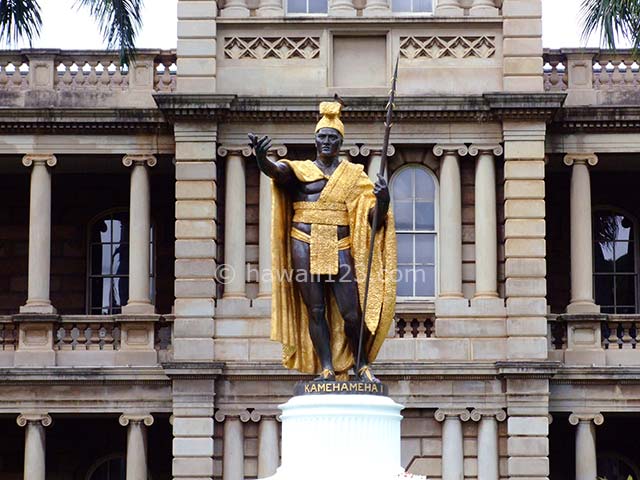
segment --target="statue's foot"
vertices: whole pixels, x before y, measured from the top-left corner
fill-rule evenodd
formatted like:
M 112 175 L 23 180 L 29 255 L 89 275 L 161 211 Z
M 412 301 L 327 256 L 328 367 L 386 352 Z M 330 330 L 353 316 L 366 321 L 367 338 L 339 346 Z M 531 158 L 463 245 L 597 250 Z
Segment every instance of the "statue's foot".
M 323 369 L 319 376 L 314 379 L 313 381 L 336 381 L 336 378 L 335 373 L 332 369 L 326 368 L 324 369 Z
M 357 380 L 365 382 L 374 383 L 382 383 L 373 373 L 371 369 L 368 365 L 363 365 L 357 372 Z

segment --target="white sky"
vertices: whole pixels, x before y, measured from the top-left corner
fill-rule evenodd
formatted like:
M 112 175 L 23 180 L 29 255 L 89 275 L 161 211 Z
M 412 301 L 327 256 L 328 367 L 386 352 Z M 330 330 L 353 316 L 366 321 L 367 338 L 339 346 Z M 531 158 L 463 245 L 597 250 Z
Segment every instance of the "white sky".
M 103 49 L 104 45 L 96 25 L 84 10 L 79 11 L 73 7 L 77 0 L 40 0 L 43 12 L 43 28 L 40 38 L 34 42 L 33 48 L 92 49 Z M 584 46 L 580 37 L 580 24 L 579 7 L 582 0 L 543 0 L 543 42 L 545 47 L 552 48 Z M 167 49 L 176 47 L 176 12 L 177 0 L 146 0 L 143 14 L 144 26 L 140 34 L 138 44 L 138 48 L 158 48 Z M 598 38 L 591 38 L 587 46 L 598 46 Z M 25 48 L 29 45 L 19 45 Z

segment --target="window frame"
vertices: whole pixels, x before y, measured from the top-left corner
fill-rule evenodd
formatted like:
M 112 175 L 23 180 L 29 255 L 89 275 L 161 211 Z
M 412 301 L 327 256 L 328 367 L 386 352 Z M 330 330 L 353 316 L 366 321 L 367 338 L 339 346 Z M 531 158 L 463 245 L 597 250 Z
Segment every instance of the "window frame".
M 404 16 L 408 16 L 412 17 L 417 16 L 431 17 L 435 15 L 435 11 L 438 0 L 431 0 L 432 4 L 432 7 L 430 11 L 399 11 L 397 12 L 393 10 L 393 0 L 389 0 L 389 8 L 392 16 L 397 16 L 399 17 Z M 412 10 L 415 0 L 410 0 L 411 2 Z
M 396 229 L 396 237 L 399 233 L 418 234 L 434 234 L 434 296 L 405 296 L 397 295 L 398 302 L 434 302 L 439 293 L 439 266 L 440 262 L 439 253 L 439 184 L 438 177 L 432 169 L 421 163 L 408 163 L 395 170 L 390 177 L 388 182 L 391 200 L 390 207 L 394 209 L 393 190 L 393 184 L 396 178 L 404 171 L 410 169 L 421 169 L 431 177 L 434 183 L 434 231 L 418 230 L 400 230 Z M 413 199 L 414 212 L 415 217 L 415 196 Z M 415 292 L 415 277 L 413 291 Z M 415 262 L 413 266 L 415 270 Z
M 608 275 L 613 277 L 613 285 L 614 291 L 613 296 L 614 304 L 608 306 L 614 308 L 614 312 L 609 314 L 620 315 L 625 315 L 617 312 L 618 305 L 615 293 L 615 278 L 618 276 L 627 276 L 631 275 L 634 277 L 635 297 L 635 312 L 629 315 L 637 315 L 640 311 L 640 307 L 639 303 L 640 297 L 640 263 L 638 257 L 640 253 L 640 242 L 638 241 L 639 227 L 638 219 L 628 211 L 622 208 L 612 205 L 598 205 L 592 207 L 591 211 L 592 231 L 591 237 L 592 253 L 592 285 L 594 301 L 597 305 L 596 294 L 596 275 L 604 276 Z M 596 273 L 596 262 L 595 251 L 597 245 L 595 236 L 596 232 L 594 219 L 598 212 L 609 212 L 615 215 L 623 216 L 631 220 L 634 236 L 633 244 L 634 262 L 634 268 L 633 273 L 618 273 L 614 271 L 610 273 L 604 272 Z
M 106 278 L 106 275 L 92 275 L 91 271 L 92 265 L 92 245 L 91 232 L 96 223 L 106 218 L 121 213 L 126 213 L 128 223 L 130 219 L 130 209 L 127 207 L 115 207 L 103 211 L 91 218 L 87 224 L 86 233 L 86 261 L 85 286 L 86 290 L 85 299 L 85 311 L 87 315 L 107 316 L 120 314 L 116 313 L 92 313 L 91 296 L 92 292 L 91 287 L 91 278 Z M 150 270 L 149 274 L 150 282 L 150 299 L 152 304 L 155 304 L 157 281 L 157 240 L 155 223 L 151 217 L 150 228 Z M 127 273 L 126 277 L 130 278 L 129 265 L 127 265 Z M 112 310 L 111 304 L 109 309 Z
M 307 18 L 308 17 L 319 17 L 321 18 L 329 16 L 329 0 L 326 0 L 327 8 L 326 13 L 311 13 L 307 10 L 309 10 L 309 0 L 305 0 L 306 2 L 307 12 L 289 12 L 289 0 L 285 0 L 284 5 L 284 11 L 285 17 L 296 17 L 298 16 Z

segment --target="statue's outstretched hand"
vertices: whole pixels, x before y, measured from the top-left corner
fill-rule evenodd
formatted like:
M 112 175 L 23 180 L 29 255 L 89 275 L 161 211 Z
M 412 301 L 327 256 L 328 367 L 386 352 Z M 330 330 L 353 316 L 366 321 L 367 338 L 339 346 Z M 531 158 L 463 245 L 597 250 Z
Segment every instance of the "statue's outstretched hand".
M 267 159 L 267 153 L 271 146 L 271 140 L 268 136 L 264 136 L 259 139 L 254 133 L 249 133 L 248 136 L 250 141 L 249 145 L 254 149 L 257 161 L 260 167 L 262 167 Z
M 378 203 L 384 206 L 388 206 L 390 202 L 390 196 L 388 186 L 386 181 L 382 175 L 377 174 L 378 179 L 374 185 L 374 189 L 373 192 L 376 197 Z

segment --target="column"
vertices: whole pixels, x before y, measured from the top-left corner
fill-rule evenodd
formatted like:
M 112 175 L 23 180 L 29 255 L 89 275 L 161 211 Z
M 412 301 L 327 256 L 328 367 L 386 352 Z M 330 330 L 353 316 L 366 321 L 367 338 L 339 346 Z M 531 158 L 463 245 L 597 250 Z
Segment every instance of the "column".
M 489 17 L 498 15 L 498 9 L 495 5 L 494 0 L 473 0 L 472 4 L 469 11 L 470 16 L 478 16 Z
M 119 423 L 123 426 L 128 427 L 127 434 L 126 474 L 126 480 L 147 480 L 148 476 L 147 455 L 147 436 L 146 427 L 151 426 L 154 420 L 152 416 L 148 414 L 122 414 L 119 418 Z
M 218 150 L 218 154 L 226 157 L 225 213 L 224 250 L 225 267 L 224 272 L 225 278 L 219 279 L 224 282 L 224 299 L 235 298 L 245 299 L 246 267 L 246 210 L 245 157 L 251 155 L 250 147 L 240 150 L 231 150 L 221 146 Z
M 122 308 L 122 312 L 128 314 L 145 314 L 154 313 L 154 307 L 151 302 L 150 289 L 150 233 L 151 229 L 150 196 L 150 189 L 149 174 L 147 168 L 155 166 L 158 160 L 152 155 L 128 155 L 123 158 L 123 164 L 127 167 L 132 167 L 130 183 L 129 258 L 129 297 L 127 305 Z
M 50 426 L 52 422 L 51 418 L 48 414 L 42 413 L 27 413 L 17 416 L 17 424 L 21 427 L 26 427 L 25 437 L 24 476 L 24 480 L 45 480 L 46 468 L 45 462 L 46 454 L 46 442 L 45 427 Z
M 363 10 L 363 15 L 371 17 L 378 16 L 387 16 L 391 14 L 391 9 L 388 0 L 367 0 L 365 6 Z
M 223 439 L 223 465 L 222 480 L 244 480 L 244 435 L 243 422 L 247 422 L 250 418 L 249 411 L 228 411 L 218 410 L 215 415 L 216 422 L 224 422 Z
M 438 0 L 435 10 L 435 14 L 438 16 L 462 16 L 464 12 L 460 2 L 460 0 Z
M 434 415 L 435 419 L 440 422 L 444 422 L 442 429 L 442 480 L 463 480 L 464 476 L 464 461 L 463 442 L 462 421 L 467 421 L 470 417 L 469 412 L 465 409 L 438 409 Z
M 259 282 L 258 298 L 270 298 L 272 289 L 271 266 L 271 204 L 272 200 L 271 179 L 263 173 L 260 173 L 259 196 Z M 286 155 L 287 151 L 286 147 L 281 146 L 268 151 L 268 158 L 272 161 L 277 161 L 278 157 L 282 157 Z
M 571 301 L 566 311 L 573 314 L 582 313 L 599 313 L 599 307 L 595 305 L 593 293 L 593 270 L 591 200 L 590 180 L 588 166 L 596 166 L 598 159 L 595 154 L 580 154 L 570 153 L 564 156 L 564 163 L 572 168 L 570 192 L 570 223 L 571 245 Z
M 355 17 L 357 14 L 357 12 L 354 5 L 353 0 L 329 0 L 329 7 L 328 12 L 330 16 L 334 16 Z
M 464 156 L 469 152 L 465 145 L 443 145 L 437 144 L 433 150 L 434 154 L 441 157 L 440 176 L 440 223 L 439 232 L 440 262 L 439 266 L 440 276 L 440 285 L 439 298 L 462 298 L 462 207 L 459 156 Z
M 258 17 L 265 17 L 284 16 L 284 10 L 282 4 L 282 0 L 259 0 L 258 7 L 256 12 Z
M 597 413 L 588 414 L 586 413 L 572 413 L 569 418 L 569 422 L 573 425 L 577 425 L 575 445 L 576 454 L 575 463 L 576 480 L 595 479 L 597 475 L 597 464 L 596 435 L 595 426 L 603 425 L 604 419 L 603 414 Z
M 266 478 L 274 475 L 279 465 L 280 454 L 279 453 L 279 444 L 280 436 L 276 414 L 269 415 L 261 415 L 258 431 L 258 478 Z
M 475 421 L 479 421 L 477 438 L 478 448 L 477 458 L 478 464 L 478 480 L 499 480 L 499 449 L 498 422 L 506 420 L 506 413 L 501 409 L 493 410 L 476 409 L 471 412 L 471 418 Z
M 34 155 L 30 154 L 24 156 L 22 160 L 23 166 L 32 167 L 30 183 L 30 201 L 28 267 L 28 297 L 25 305 L 20 307 L 20 313 L 57 313 L 50 300 L 51 227 L 51 175 L 48 167 L 54 167 L 58 161 L 54 155 Z
M 246 17 L 250 16 L 250 12 L 247 6 L 246 0 L 228 0 L 225 5 L 220 14 L 223 17 Z
M 368 176 L 374 184 L 377 180 L 377 174 L 379 173 L 382 157 L 382 145 L 376 146 L 364 145 L 360 147 L 360 153 L 362 156 L 369 157 L 369 163 L 367 169 Z M 392 145 L 388 145 L 387 154 L 387 159 L 395 154 L 395 147 Z M 384 178 L 388 180 L 388 162 L 386 170 L 385 168 Z
M 495 156 L 501 155 L 503 151 L 501 145 L 472 145 L 469 149 L 470 155 L 477 156 L 475 172 L 475 267 L 476 285 L 475 298 L 494 298 L 498 296 L 497 289 L 497 229 Z

